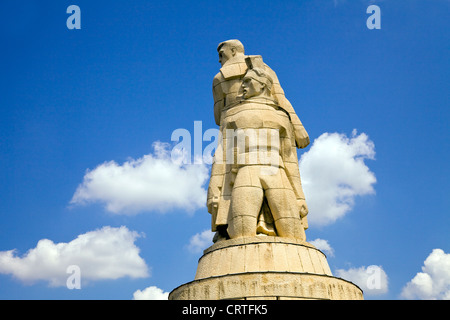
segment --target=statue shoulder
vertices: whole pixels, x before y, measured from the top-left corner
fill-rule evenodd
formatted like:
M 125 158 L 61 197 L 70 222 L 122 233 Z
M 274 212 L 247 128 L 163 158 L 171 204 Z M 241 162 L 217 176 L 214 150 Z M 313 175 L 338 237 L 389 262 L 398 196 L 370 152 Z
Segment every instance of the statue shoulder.
M 224 79 L 221 73 L 222 72 L 220 72 L 216 74 L 213 79 L 213 87 L 219 84 L 223 81 L 224 81 Z
M 278 84 L 279 86 L 279 81 L 277 76 L 274 70 L 270 68 L 267 64 L 264 63 L 264 66 L 266 70 L 272 78 L 272 79 L 274 83 L 274 84 Z
M 247 71 L 247 66 L 245 62 L 239 62 L 224 66 L 220 69 L 220 73 L 225 80 L 238 77 L 243 77 Z

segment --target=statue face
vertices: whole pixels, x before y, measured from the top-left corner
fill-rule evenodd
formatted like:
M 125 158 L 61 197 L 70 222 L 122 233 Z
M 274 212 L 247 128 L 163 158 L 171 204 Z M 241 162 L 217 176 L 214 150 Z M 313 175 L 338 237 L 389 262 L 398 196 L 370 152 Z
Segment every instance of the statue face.
M 235 51 L 236 49 L 227 45 L 224 45 L 220 48 L 219 53 L 219 64 L 220 62 L 222 66 L 231 58 L 235 55 Z
M 262 94 L 264 92 L 265 86 L 264 84 L 260 82 L 253 78 L 257 75 L 256 74 L 249 72 L 243 79 L 242 88 L 243 94 L 243 98 L 246 99 Z

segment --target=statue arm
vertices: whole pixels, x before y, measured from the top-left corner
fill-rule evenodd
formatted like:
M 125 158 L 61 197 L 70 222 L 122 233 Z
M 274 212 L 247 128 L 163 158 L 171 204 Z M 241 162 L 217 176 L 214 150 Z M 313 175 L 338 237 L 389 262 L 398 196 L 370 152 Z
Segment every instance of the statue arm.
M 219 133 L 219 138 L 218 145 L 214 157 L 214 161 L 212 165 L 211 174 L 207 195 L 207 202 L 208 212 L 214 215 L 217 213 L 218 206 L 218 202 L 221 195 L 221 191 L 223 183 L 224 175 L 223 153 L 217 151 L 222 147 L 222 133 Z M 219 127 L 221 123 L 221 115 L 223 108 L 224 102 L 223 93 L 220 84 L 220 73 L 214 77 L 213 82 L 214 115 L 215 121 Z M 217 160 L 218 156 L 220 158 L 218 162 Z
M 295 141 L 298 148 L 304 148 L 308 146 L 310 142 L 309 136 L 307 132 L 288 99 L 282 94 L 280 94 L 276 97 L 279 102 L 281 107 L 285 109 L 289 113 L 294 130 Z
M 304 148 L 308 146 L 310 142 L 308 133 L 307 132 L 288 99 L 286 97 L 275 72 L 266 65 L 268 69 L 273 80 L 272 94 L 276 99 L 281 107 L 288 113 L 291 119 L 292 124 L 294 128 L 294 133 L 296 144 L 298 148 Z
M 220 86 L 220 82 L 216 75 L 213 81 L 213 89 L 214 109 L 214 116 L 216 125 L 220 125 L 221 112 L 222 112 L 224 101 L 223 94 Z

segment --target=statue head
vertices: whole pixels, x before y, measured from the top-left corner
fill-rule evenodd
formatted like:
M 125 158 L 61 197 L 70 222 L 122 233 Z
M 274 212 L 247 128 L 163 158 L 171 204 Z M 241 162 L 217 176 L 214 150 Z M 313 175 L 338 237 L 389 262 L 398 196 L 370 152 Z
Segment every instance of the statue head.
M 249 69 L 243 79 L 242 86 L 243 98 L 246 99 L 253 97 L 263 95 L 261 96 L 269 97 L 273 83 L 273 81 L 271 77 L 264 69 L 260 68 L 252 68 L 254 69 Z
M 234 39 L 230 40 L 228 40 L 220 43 L 218 46 L 217 50 L 219 54 L 219 62 L 220 62 L 222 66 L 228 61 L 232 58 L 236 56 L 240 56 L 240 55 L 244 56 L 245 53 L 243 44 L 238 40 Z

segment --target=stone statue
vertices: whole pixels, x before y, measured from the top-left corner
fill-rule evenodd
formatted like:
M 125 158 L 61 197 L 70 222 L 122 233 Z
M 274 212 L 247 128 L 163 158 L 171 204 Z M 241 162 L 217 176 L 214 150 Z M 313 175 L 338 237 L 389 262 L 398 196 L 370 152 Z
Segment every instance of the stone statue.
M 308 211 L 302 189 L 298 164 L 297 149 L 306 147 L 309 143 L 309 137 L 290 103 L 285 97 L 275 72 L 264 63 L 261 56 L 245 56 L 243 45 L 237 40 L 228 40 L 218 45 L 219 61 L 223 66 L 213 80 L 214 111 L 215 121 L 220 127 L 217 147 L 215 152 L 207 198 L 208 211 L 212 214 L 212 230 L 216 232 L 212 245 L 204 251 L 198 263 L 195 279 L 172 290 L 168 300 L 277 299 L 363 300 L 362 290 L 351 282 L 333 276 L 324 253 L 305 240 Z
M 219 60 L 222 67 L 213 80 L 214 114 L 216 124 L 220 126 L 220 135 L 211 174 L 207 200 L 208 211 L 212 214 L 212 231 L 216 232 L 214 243 L 221 240 L 255 236 L 259 234 L 305 240 L 305 230 L 308 226 L 306 216 L 308 211 L 301 183 L 296 149 L 306 147 L 309 143 L 309 137 L 301 122 L 290 103 L 286 98 L 274 71 L 264 63 L 261 56 L 246 56 L 242 43 L 238 40 L 229 40 L 218 44 Z

